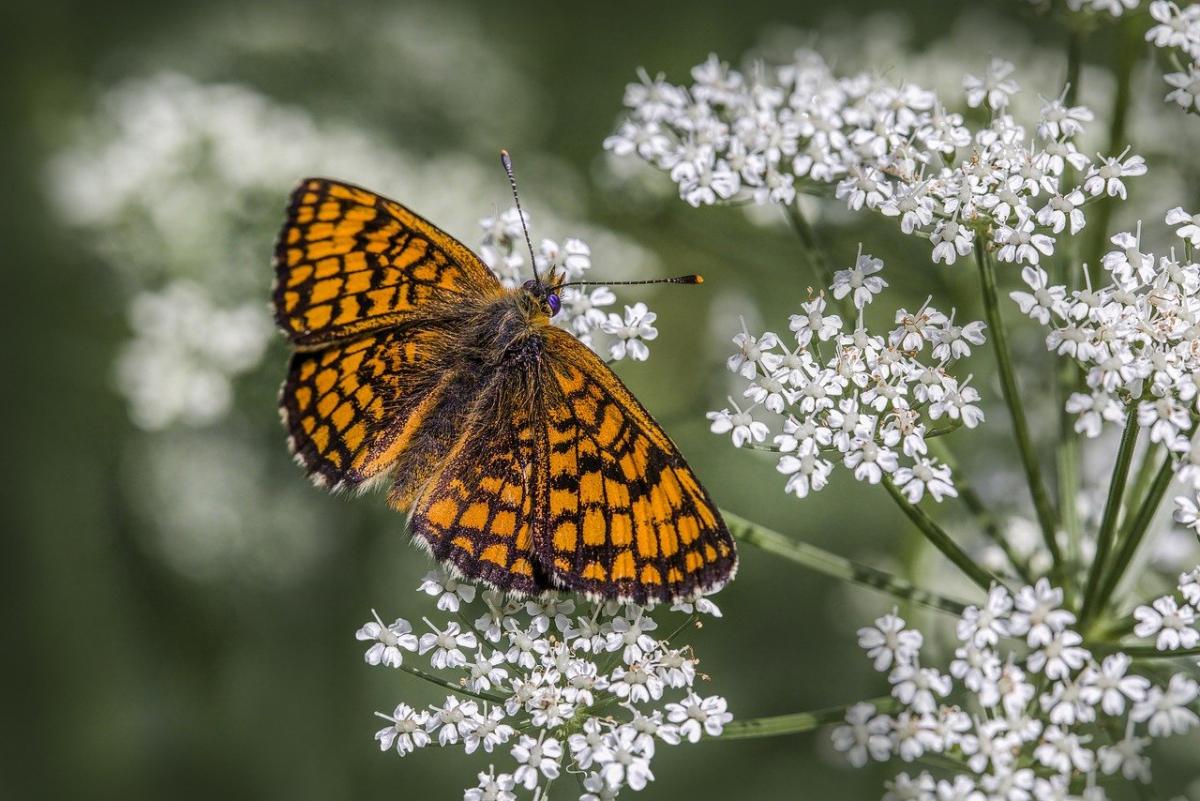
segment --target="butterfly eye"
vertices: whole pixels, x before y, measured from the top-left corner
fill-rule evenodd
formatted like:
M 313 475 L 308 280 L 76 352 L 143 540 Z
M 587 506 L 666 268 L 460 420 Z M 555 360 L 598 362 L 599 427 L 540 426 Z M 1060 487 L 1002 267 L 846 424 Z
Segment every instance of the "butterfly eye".
M 523 283 L 522 288 L 526 291 L 536 294 L 536 291 L 538 287 L 538 282 L 535 280 L 528 280 Z
M 557 315 L 561 308 L 561 300 L 557 294 L 551 293 L 546 298 L 548 304 L 551 311 L 551 316 Z

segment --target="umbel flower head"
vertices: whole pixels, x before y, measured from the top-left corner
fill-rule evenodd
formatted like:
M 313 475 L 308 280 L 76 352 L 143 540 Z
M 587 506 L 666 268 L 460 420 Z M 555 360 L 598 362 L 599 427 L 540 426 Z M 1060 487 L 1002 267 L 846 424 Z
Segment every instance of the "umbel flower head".
M 903 233 L 929 240 L 933 262 L 951 264 L 970 253 L 980 237 L 1002 262 L 1036 265 L 1054 252 L 1065 229 L 1074 236 L 1086 223 L 1083 208 L 1094 197 L 1126 197 L 1126 179 L 1146 173 L 1143 157 L 1129 153 L 1089 156 L 1074 144 L 1094 115 L 1086 106 L 1069 106 L 1061 97 L 1044 101 L 1036 125 L 1025 126 L 1010 113 L 1011 98 L 1020 91 L 1013 63 L 994 58 L 981 75 L 964 76 L 965 106 L 987 110 L 988 123 L 972 131 L 962 113 L 933 92 L 910 83 L 895 84 L 870 72 L 839 77 L 818 53 L 798 49 L 791 62 L 742 73 L 713 56 L 693 69 L 691 85 L 677 85 L 644 72 L 624 93 L 628 113 L 604 146 L 616 154 L 636 156 L 671 176 L 686 203 L 697 206 L 733 201 L 793 205 L 799 192 L 833 196 L 853 211 L 867 209 L 897 220 Z
M 857 320 L 851 325 L 836 313 L 824 294 L 810 297 L 788 321 L 794 345 L 772 331 L 756 336 L 745 330 L 733 337 L 737 350 L 727 362 L 744 387 L 741 402 L 730 397 L 728 407 L 708 414 L 713 433 L 731 435 L 734 447 L 748 447 L 779 452 L 778 471 L 787 477 L 785 491 L 802 498 L 827 486 L 838 463 L 857 480 L 876 485 L 885 479 L 895 483 L 913 504 L 928 496 L 937 501 L 957 495 L 949 467 L 930 455 L 928 440 L 962 427 L 974 428 L 984 420 L 970 376 L 960 379 L 951 372 L 955 364 L 985 342 L 983 322 L 957 320 L 957 312 L 943 313 L 927 302 L 913 312 L 903 308 L 894 311 L 894 327 L 879 335 L 865 328 L 863 310 L 886 286 L 882 261 L 860 251 L 853 266 L 836 272 L 829 290 L 835 299 L 849 298 Z
M 1001 586 L 993 587 L 984 605 L 967 607 L 956 624 L 958 645 L 947 668 L 934 667 L 921 653 L 926 637 L 893 612 L 858 631 L 859 642 L 878 671 L 888 674 L 891 698 L 887 704 L 859 703 L 848 710 L 844 724 L 832 731 L 833 744 L 855 766 L 898 759 L 907 765 L 934 756 L 952 771 L 938 779 L 927 770 L 899 772 L 889 783 L 884 799 L 1081 799 L 1100 801 L 1109 797 L 1106 786 L 1112 776 L 1141 783 L 1150 781 L 1150 741 L 1186 733 L 1200 726 L 1196 709 L 1200 685 L 1184 671 L 1168 676 L 1139 673 L 1126 653 L 1093 654 L 1073 627 L 1077 617 L 1063 606 L 1063 591 L 1043 579 L 1014 593 Z M 1179 628 L 1178 606 L 1159 600 L 1154 609 L 1137 614 L 1144 622 L 1137 636 L 1150 636 L 1162 630 L 1163 613 Z M 1180 591 L 1194 587 L 1200 568 L 1181 578 Z
M 617 796 L 622 789 L 642 790 L 654 777 L 650 765 L 660 744 L 696 743 L 704 736 L 719 736 L 731 717 L 723 697 L 696 692 L 697 657 L 675 638 L 701 613 L 719 618 L 719 609 L 707 599 L 671 608 L 679 620 L 663 629 L 646 608 L 609 602 L 595 604 L 553 594 L 534 599 L 507 598 L 492 590 L 482 590 L 439 571 L 426 575 L 417 592 L 437 598 L 437 609 L 456 618 L 436 622 L 426 616 L 419 637 L 407 619 L 384 624 L 378 615 L 357 631 L 356 638 L 369 644 L 363 656 L 368 665 L 405 670 L 451 691 L 443 701 L 420 709 L 401 701 L 388 713 L 376 713 L 385 723 L 375 736 L 381 750 L 405 755 L 428 746 L 461 748 L 466 754 L 483 753 L 489 764 L 478 775 L 478 784 L 464 791 L 465 800 L 515 799 L 520 791 L 543 799 L 554 781 L 555 791 L 573 793 L 584 801 Z M 422 658 L 431 670 L 412 666 Z M 568 779 L 578 785 L 574 790 L 562 786 Z

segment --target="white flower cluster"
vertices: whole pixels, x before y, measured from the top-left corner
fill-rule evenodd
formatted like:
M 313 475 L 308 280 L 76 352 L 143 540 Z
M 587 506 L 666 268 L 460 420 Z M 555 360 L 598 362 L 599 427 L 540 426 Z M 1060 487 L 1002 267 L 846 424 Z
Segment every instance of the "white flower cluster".
M 259 302 L 243 303 L 227 309 L 215 307 L 209 294 L 191 281 L 178 279 L 159 292 L 141 292 L 131 300 L 128 316 L 134 336 L 121 350 L 115 366 L 117 387 L 128 399 L 132 419 L 143 429 L 160 430 L 177 420 L 193 425 L 207 424 L 225 415 L 233 403 L 233 378 L 257 366 L 274 332 Z
M 1156 649 L 1166 652 L 1184 649 L 1195 649 L 1200 643 L 1197 618 L 1200 613 L 1200 566 L 1179 576 L 1178 593 L 1182 598 L 1182 602 L 1174 595 L 1161 596 L 1150 605 L 1139 606 L 1133 613 L 1137 623 L 1134 632 L 1135 636 L 1144 639 L 1154 639 Z
M 1095 657 L 1074 629 L 1075 615 L 1063 607 L 1063 592 L 1044 579 L 1013 594 L 995 585 L 983 607 L 968 607 L 956 624 L 958 645 L 946 672 L 922 662 L 923 635 L 892 612 L 858 632 L 859 642 L 879 672 L 886 672 L 897 711 L 882 715 L 872 703 L 856 704 L 833 734 L 833 743 L 855 766 L 896 758 L 908 763 L 934 754 L 954 772 L 938 780 L 928 772 L 899 774 L 891 780 L 885 799 L 966 799 L 970 801 L 1020 801 L 1082 798 L 1097 801 L 1108 798 L 1101 779 L 1118 776 L 1127 781 L 1150 781 L 1150 761 L 1146 751 L 1152 740 L 1186 732 L 1200 725 L 1196 709 L 1200 686 L 1184 672 L 1175 672 L 1161 685 L 1131 670 L 1134 661 L 1124 652 Z
M 566 772 L 578 778 L 580 801 L 611 799 L 623 789 L 641 790 L 654 778 L 650 765 L 659 744 L 697 743 L 703 735 L 718 736 L 731 717 L 721 696 L 702 697 L 694 691 L 698 661 L 687 646 L 676 646 L 644 608 L 612 603 L 580 606 L 570 598 L 551 595 L 536 599 L 506 599 L 500 594 L 439 573 L 428 574 L 419 590 L 437 598 L 437 608 L 458 618 L 439 625 L 425 618 L 426 631 L 418 636 L 403 618 L 386 626 L 378 616 L 358 630 L 357 639 L 371 643 L 364 656 L 368 664 L 404 669 L 411 653 L 422 655 L 436 673 L 415 672 L 456 689 L 443 703 L 420 710 L 402 702 L 389 714 L 379 714 L 389 724 L 375 734 L 382 751 L 393 749 L 402 756 L 428 745 L 459 746 L 467 753 L 509 753 L 514 764 L 510 770 L 497 773 L 495 764 L 478 774 L 478 786 L 465 790 L 464 801 L 513 801 L 521 789 L 546 798 L 550 784 Z M 721 615 L 712 601 L 674 606 L 672 611 Z
M 1171 89 L 1164 99 L 1176 104 L 1189 113 L 1200 113 L 1200 5 L 1190 4 L 1182 7 L 1168 0 L 1153 0 L 1150 4 L 1150 13 L 1156 23 L 1146 34 L 1146 39 L 1154 45 L 1169 52 L 1168 58 L 1177 70 L 1164 75 L 1164 79 Z
M 745 330 L 732 339 L 739 349 L 728 361 L 728 369 L 748 383 L 742 395 L 750 400 L 745 409 L 731 398 L 729 408 L 707 414 L 714 433 L 731 435 L 735 447 L 763 444 L 774 430 L 772 449 L 781 453 L 777 470 L 788 477 L 785 490 L 803 498 L 827 485 L 837 459 L 859 480 L 876 485 L 886 476 L 915 504 L 927 494 L 937 501 L 957 495 L 948 466 L 929 456 L 926 439 L 962 425 L 973 428 L 983 420 L 978 391 L 949 373 L 948 368 L 984 341 L 983 322 L 959 322 L 926 303 L 916 311 L 896 310 L 895 327 L 885 336 L 869 333 L 862 323 L 862 309 L 885 287 L 880 260 L 860 252 L 853 267 L 836 272 L 831 288 L 834 299 L 850 298 L 860 317 L 852 328 L 830 309 L 823 294 L 805 301 L 788 323 L 796 344 L 789 347 L 772 331 L 755 337 Z M 760 407 L 774 417 L 774 427 L 755 418 L 753 412 Z
M 1045 269 L 1026 266 L 1021 275 L 1030 290 L 1010 293 L 1023 313 L 1051 329 L 1046 341 L 1049 349 L 1076 362 L 1084 369 L 1089 393 L 1075 392 L 1066 401 L 1066 410 L 1078 416 L 1075 429 L 1091 438 L 1099 435 L 1105 422 L 1121 424 L 1130 408 L 1136 409 L 1136 424 L 1148 430 L 1151 442 L 1163 445 L 1173 456 L 1177 478 L 1192 489 L 1193 498 L 1177 498 L 1178 520 L 1198 530 L 1196 493 L 1200 493 L 1200 439 L 1194 438 L 1195 418 L 1200 410 L 1200 264 L 1193 260 L 1194 248 L 1200 244 L 1200 217 L 1177 207 L 1167 212 L 1166 223 L 1175 226 L 1183 257 L 1179 259 L 1174 248 L 1159 256 L 1142 250 L 1140 225 L 1135 232 L 1120 232 L 1110 239 L 1115 248 L 1102 257 L 1107 282 L 1097 287 L 1085 267 L 1085 287 L 1068 292 L 1066 285 L 1052 284 Z
M 575 335 L 579 340 L 599 353 L 603 353 L 602 346 L 596 339 L 597 332 L 606 335 L 608 357 L 612 362 L 627 358 L 644 362 L 649 356 L 647 342 L 656 338 L 658 333 L 654 325 L 657 316 L 642 301 L 625 307 L 624 316 L 603 310 L 617 300 L 609 286 L 596 286 L 566 287 L 558 292 L 562 310 L 552 319 L 553 323 Z M 543 239 L 538 248 L 533 267 L 527 265 L 521 214 L 515 206 L 497 216 L 480 220 L 484 233 L 480 256 L 507 288 L 516 288 L 535 274 L 547 279 L 552 269 L 564 275 L 564 284 L 582 280 L 591 266 L 591 251 L 587 244 L 577 238 L 568 238 L 560 245 L 553 240 Z M 525 214 L 525 225 L 529 225 L 529 215 Z
M 693 84 L 685 88 L 642 73 L 642 82 L 628 85 L 624 101 L 630 113 L 604 145 L 617 154 L 634 154 L 672 176 L 684 201 L 696 206 L 731 200 L 793 204 L 798 191 L 828 195 L 828 184 L 852 211 L 866 207 L 899 220 L 902 231 L 931 240 L 933 261 L 950 264 L 970 252 L 978 235 L 993 242 L 1000 260 L 1034 265 L 1054 252 L 1058 234 L 1075 235 L 1085 224 L 1083 208 L 1089 199 L 1126 195 L 1124 179 L 1147 171 L 1142 157 L 1126 153 L 1094 160 L 1077 149 L 1074 141 L 1094 115 L 1084 106 L 1067 106 L 1061 98 L 1044 101 L 1037 126 L 1031 131 L 1008 114 L 1011 96 L 1019 90 L 1011 63 L 994 58 L 983 76 L 966 75 L 963 83 L 968 107 L 987 107 L 991 117 L 988 125 L 972 132 L 961 114 L 948 109 L 934 93 L 911 84 L 893 85 L 870 73 L 839 78 L 817 53 L 797 50 L 792 63 L 744 75 L 713 57 L 692 70 Z

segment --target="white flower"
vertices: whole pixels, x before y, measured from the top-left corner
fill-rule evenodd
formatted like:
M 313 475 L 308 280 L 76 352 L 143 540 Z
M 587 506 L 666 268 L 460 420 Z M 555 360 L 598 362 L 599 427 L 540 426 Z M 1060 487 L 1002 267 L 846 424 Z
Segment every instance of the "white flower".
M 668 703 L 665 708 L 668 720 L 677 727 L 680 736 L 692 743 L 698 742 L 703 733 L 716 738 L 720 735 L 725 724 L 732 720 L 732 715 L 727 712 L 725 699 L 719 696 L 710 696 L 703 699 L 691 692 L 681 703 Z
M 464 790 L 464 801 L 516 801 L 517 795 L 512 791 L 515 787 L 515 780 L 511 774 L 503 774 L 495 775 L 491 768 L 487 773 L 482 772 L 478 773 L 478 786 Z
M 880 293 L 887 286 L 887 282 L 877 274 L 883 270 L 883 261 L 860 251 L 854 267 L 835 272 L 831 286 L 832 295 L 839 300 L 849 295 L 855 308 L 861 309 L 871 302 L 873 296 Z
M 851 443 L 851 448 L 845 455 L 843 460 L 846 467 L 852 470 L 856 479 L 871 484 L 879 483 L 885 473 L 894 473 L 898 467 L 898 457 L 895 451 L 885 445 L 863 437 L 857 437 Z
M 1099 705 L 1108 716 L 1119 716 L 1125 713 L 1126 699 L 1135 703 L 1143 701 L 1150 686 L 1149 680 L 1142 676 L 1126 674 L 1132 660 L 1121 652 L 1106 657 L 1102 665 L 1089 667 L 1081 674 L 1080 681 L 1081 688 L 1080 693 L 1082 699 L 1091 706 Z
M 807 447 L 797 456 L 786 454 L 782 456 L 777 464 L 777 471 L 789 477 L 785 486 L 785 492 L 794 493 L 797 497 L 804 498 L 811 492 L 817 492 L 825 487 L 834 467 L 831 461 L 820 458 Z
M 1020 588 L 1015 597 L 1014 608 L 1009 621 L 1009 631 L 1014 636 L 1025 636 L 1029 645 L 1034 648 L 1044 647 L 1056 635 L 1075 623 L 1075 615 L 1062 607 L 1064 594 L 1061 588 L 1052 587 L 1048 579 L 1040 578 L 1034 585 Z
M 557 778 L 560 772 L 563 750 L 559 741 L 552 737 L 541 740 L 537 740 L 527 735 L 522 735 L 510 752 L 519 765 L 513 775 L 515 782 L 528 790 L 532 790 L 539 782 L 539 774 L 550 780 Z
M 819 297 L 801 304 L 804 314 L 792 315 L 789 322 L 789 328 L 795 333 L 798 344 L 807 347 L 815 335 L 819 341 L 827 341 L 839 333 L 842 326 L 841 318 L 837 315 L 825 315 L 826 303 L 824 297 Z
M 1013 607 L 1013 600 L 1007 589 L 1000 585 L 995 585 L 990 589 L 987 601 L 983 607 L 969 606 L 963 613 L 957 625 L 957 635 L 960 640 L 970 643 L 977 647 L 994 646 L 1001 637 L 1007 637 L 1010 631 L 1007 617 Z
M 427 730 L 431 735 L 436 731 L 439 745 L 444 746 L 457 743 L 479 725 L 478 704 L 472 700 L 462 700 L 454 696 L 447 696 L 443 707 L 431 707 L 431 714 L 426 723 Z
M 968 106 L 975 108 L 984 104 L 985 100 L 989 108 L 996 110 L 1004 109 L 1010 102 L 1010 96 L 1019 91 L 1019 85 L 1009 77 L 1015 71 L 1015 67 L 1011 62 L 998 58 L 993 58 L 982 78 L 967 74 L 962 81 Z
M 1165 96 L 1164 100 L 1175 103 L 1186 111 L 1200 113 L 1200 62 L 1194 62 L 1186 66 L 1186 72 L 1173 72 L 1164 74 L 1164 80 L 1173 89 Z
M 1065 301 L 1066 287 L 1049 285 L 1049 277 L 1043 268 L 1032 266 L 1025 266 L 1021 272 L 1021 277 L 1034 292 L 1012 291 L 1009 296 L 1018 304 L 1021 311 L 1043 325 L 1049 325 L 1052 314 L 1065 317 L 1066 309 Z
M 1175 599 L 1167 595 L 1155 600 L 1152 606 L 1139 606 L 1134 611 L 1134 616 L 1138 623 L 1134 631 L 1135 636 L 1146 639 L 1157 635 L 1156 646 L 1159 651 L 1169 651 L 1195 647 L 1200 641 L 1200 632 L 1195 629 L 1195 612 L 1189 604 L 1178 605 Z
M 1147 169 L 1144 159 L 1137 154 L 1125 159 L 1128 149 L 1119 156 L 1105 158 L 1101 157 L 1102 163 L 1100 167 L 1093 166 L 1083 185 L 1084 192 L 1092 196 L 1107 195 L 1111 197 L 1120 197 L 1123 201 L 1128 195 L 1122 178 L 1145 175 Z
M 609 737 L 609 749 L 613 757 L 600 770 L 605 782 L 611 788 L 618 789 L 623 786 L 627 786 L 636 791 L 643 789 L 649 781 L 653 780 L 649 760 L 643 748 L 644 743 L 632 726 L 619 726 Z
M 862 768 L 869 760 L 884 761 L 891 755 L 892 745 L 888 735 L 891 728 L 889 719 L 883 715 L 876 715 L 876 707 L 867 703 L 859 703 L 850 707 L 846 715 L 846 724 L 833 729 L 832 736 L 835 749 L 846 754 L 851 765 Z
M 894 610 L 890 613 L 877 619 L 874 627 L 860 628 L 857 633 L 859 646 L 867 651 L 867 655 L 873 662 L 874 670 L 882 672 L 889 670 L 894 663 L 898 665 L 910 665 L 916 660 L 923 643 L 923 636 L 920 631 L 906 628 L 906 623 Z
M 1101 746 L 1098 753 L 1101 773 L 1112 775 L 1119 771 L 1126 780 L 1148 783 L 1151 779 L 1149 758 L 1142 753 L 1151 742 L 1150 738 L 1137 737 L 1132 734 L 1133 724 L 1131 720 L 1125 737 L 1111 745 Z
M 616 338 L 610 347 L 610 359 L 621 360 L 627 356 L 636 361 L 645 361 L 649 355 L 649 350 L 645 343 L 656 338 L 658 333 L 653 324 L 656 319 L 656 314 L 649 311 L 644 303 L 638 302 L 631 307 L 626 305 L 624 318 L 616 314 L 609 314 L 607 320 L 602 327 L 605 332 Z
M 920 458 L 911 467 L 899 467 L 893 477 L 894 482 L 903 492 L 910 503 L 917 504 L 923 498 L 926 492 L 937 502 L 941 502 L 945 497 L 957 497 L 958 491 L 954 488 L 949 468 L 930 459 Z
M 1047 727 L 1043 733 L 1041 742 L 1034 751 L 1034 757 L 1041 764 L 1061 774 L 1069 774 L 1073 769 L 1082 773 L 1091 772 L 1095 762 L 1095 754 L 1091 750 L 1084 748 L 1080 736 L 1054 725 Z
M 606 639 L 606 646 L 608 651 L 621 651 L 623 661 L 627 664 L 633 664 L 641 661 L 659 645 L 649 633 L 657 629 L 657 623 L 640 608 L 630 607 L 626 614 L 614 618 L 611 622 L 611 630 Z
M 481 746 L 486 753 L 492 753 L 496 748 L 509 740 L 515 732 L 514 728 L 505 722 L 506 718 L 506 711 L 501 706 L 492 706 L 485 715 L 478 715 L 475 720 L 475 726 L 463 734 L 463 739 L 466 753 L 473 753 Z
M 437 608 L 443 611 L 458 612 L 462 602 L 470 603 L 475 597 L 476 589 L 474 585 L 438 570 L 427 572 L 422 581 L 419 590 L 437 598 Z
M 364 654 L 365 661 L 371 665 L 382 665 L 399 668 L 404 660 L 402 650 L 417 651 L 418 641 L 409 622 L 403 619 L 398 619 L 388 626 L 384 626 L 378 615 L 373 611 L 376 620 L 367 623 L 356 632 L 356 639 L 363 641 L 375 640 Z
M 937 709 L 937 698 L 946 698 L 952 687 L 951 678 L 931 668 L 924 668 L 914 664 L 898 664 L 887 678 L 893 686 L 892 695 L 915 712 L 921 714 L 929 714 Z
M 1054 680 L 1066 679 L 1073 672 L 1083 667 L 1089 656 L 1088 651 L 1080 646 L 1082 638 L 1077 632 L 1067 630 L 1054 634 L 1042 649 L 1035 651 L 1028 657 L 1027 666 L 1031 672 L 1044 672 L 1047 678 Z
M 379 717 L 389 721 L 391 725 L 377 731 L 375 735 L 381 751 L 387 751 L 394 747 L 399 755 L 403 756 L 429 744 L 430 738 L 425 730 L 429 717 L 428 712 L 418 711 L 403 703 L 398 705 L 390 716 L 377 713 Z
M 1200 717 L 1188 707 L 1196 700 L 1200 690 L 1195 681 L 1182 672 L 1172 675 L 1166 689 L 1155 686 L 1148 690 L 1145 701 L 1134 704 L 1129 718 L 1137 723 L 1147 722 L 1150 737 L 1162 737 L 1183 733 L 1200 724 Z
M 432 631 L 421 636 L 419 642 L 419 653 L 423 655 L 431 651 L 430 662 L 436 668 L 441 669 L 465 666 L 468 662 L 461 649 L 474 650 L 477 646 L 477 640 L 473 632 L 463 632 L 457 622 L 448 622 L 444 631 L 438 629 L 433 624 L 426 620 Z
M 1200 213 L 1190 214 L 1181 207 L 1177 206 L 1167 212 L 1165 220 L 1167 224 L 1181 226 L 1175 231 L 1178 237 L 1187 241 L 1194 247 L 1200 247 Z
M 723 409 L 719 412 L 707 412 L 707 418 L 711 421 L 710 429 L 713 433 L 720 434 L 732 432 L 732 439 L 735 447 L 742 447 L 749 443 L 759 443 L 764 442 L 770 430 L 764 423 L 754 420 L 750 413 L 754 406 L 743 412 L 736 403 L 730 399 L 730 403 L 734 409 L 732 413 L 727 409 Z

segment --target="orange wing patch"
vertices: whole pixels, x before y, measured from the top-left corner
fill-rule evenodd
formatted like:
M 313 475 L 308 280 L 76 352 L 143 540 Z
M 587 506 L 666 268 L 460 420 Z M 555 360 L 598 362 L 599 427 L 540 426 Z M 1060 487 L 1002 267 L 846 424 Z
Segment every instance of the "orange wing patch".
M 555 329 L 548 333 L 549 371 L 545 415 L 545 455 L 549 497 L 545 533 L 537 543 L 537 555 L 556 586 L 604 597 L 620 597 L 637 601 L 672 600 L 718 589 L 734 574 L 737 562 L 733 541 L 715 507 L 672 442 L 617 377 L 597 356 L 568 334 Z
M 321 350 L 294 354 L 280 397 L 280 408 L 295 455 L 316 482 L 337 487 L 357 485 L 388 470 L 439 403 L 451 374 L 429 369 L 441 347 L 432 332 L 397 329 L 329 346 Z
M 293 193 L 275 253 L 276 284 L 274 294 L 276 321 L 295 345 L 312 346 L 393 325 L 411 318 L 431 301 L 492 297 L 503 291 L 492 273 L 466 246 L 402 205 L 352 185 L 314 177 L 301 182 Z
M 539 565 L 534 553 L 535 527 L 542 478 L 536 467 L 537 450 L 534 427 L 527 409 L 516 404 L 512 418 L 501 425 L 480 427 L 468 425 L 444 461 L 440 474 L 433 478 L 413 505 L 410 515 L 410 529 L 416 541 L 460 574 L 495 587 L 524 594 L 536 594 L 552 588 L 545 570 Z M 405 504 L 395 489 L 390 501 L 398 507 Z

